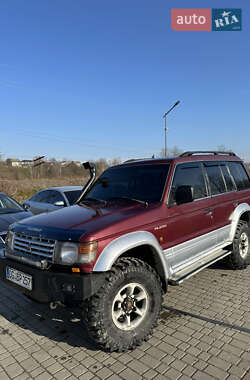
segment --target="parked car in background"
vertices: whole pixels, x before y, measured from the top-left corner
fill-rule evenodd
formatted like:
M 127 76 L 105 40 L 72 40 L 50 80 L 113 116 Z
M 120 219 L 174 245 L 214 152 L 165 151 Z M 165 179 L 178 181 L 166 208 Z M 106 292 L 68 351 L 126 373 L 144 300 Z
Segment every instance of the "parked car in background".
M 79 197 L 83 189 L 83 186 L 65 186 L 63 187 L 53 187 L 40 191 L 36 193 L 30 198 L 24 201 L 22 204 L 25 210 L 29 210 L 34 214 L 38 214 L 46 212 L 46 213 L 57 210 L 61 208 L 73 205 Z
M 29 211 L 25 211 L 23 207 L 16 201 L 12 198 L 7 195 L 7 194 L 0 192 L 0 252 L 3 247 L 4 247 L 5 239 L 6 238 L 9 225 L 24 218 L 34 215 Z

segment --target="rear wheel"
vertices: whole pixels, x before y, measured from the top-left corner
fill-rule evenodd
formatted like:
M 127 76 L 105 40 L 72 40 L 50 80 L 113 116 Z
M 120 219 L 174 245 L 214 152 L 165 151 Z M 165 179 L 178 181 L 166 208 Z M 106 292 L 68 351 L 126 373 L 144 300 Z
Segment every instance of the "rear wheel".
M 107 276 L 105 283 L 96 295 L 92 297 L 85 303 L 83 315 L 88 332 L 93 341 L 108 351 L 126 351 L 134 348 L 139 345 L 145 340 L 147 340 L 153 328 L 157 323 L 161 309 L 162 301 L 162 289 L 160 280 L 154 269 L 144 262 L 138 259 L 128 258 L 121 258 L 114 266 Z
M 232 245 L 232 252 L 228 257 L 227 255 L 228 260 L 227 261 L 229 265 L 232 269 L 242 269 L 246 267 L 250 262 L 250 239 L 249 230 L 250 230 L 247 223 L 243 221 L 239 221 L 236 231 L 234 239 Z

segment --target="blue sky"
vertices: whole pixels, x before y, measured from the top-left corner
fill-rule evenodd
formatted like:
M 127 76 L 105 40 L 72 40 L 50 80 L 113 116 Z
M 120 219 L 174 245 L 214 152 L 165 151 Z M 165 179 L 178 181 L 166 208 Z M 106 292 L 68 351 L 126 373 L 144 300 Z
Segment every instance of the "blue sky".
M 4 158 L 15 157 L 26 159 L 42 154 L 49 158 L 81 160 L 119 157 L 123 159 L 149 156 L 159 153 L 164 146 L 164 125 L 162 116 L 178 99 L 182 102 L 168 115 L 168 147 L 178 146 L 181 150 L 215 149 L 222 144 L 236 152 L 244 158 L 250 160 L 250 22 L 250 6 L 247 1 L 202 1 L 202 8 L 242 8 L 243 28 L 242 32 L 177 32 L 171 30 L 170 8 L 201 7 L 200 1 L 137 0 L 2 0 L 0 4 L 1 47 L 0 52 L 0 126 L 1 130 L 0 153 L 4 154 Z

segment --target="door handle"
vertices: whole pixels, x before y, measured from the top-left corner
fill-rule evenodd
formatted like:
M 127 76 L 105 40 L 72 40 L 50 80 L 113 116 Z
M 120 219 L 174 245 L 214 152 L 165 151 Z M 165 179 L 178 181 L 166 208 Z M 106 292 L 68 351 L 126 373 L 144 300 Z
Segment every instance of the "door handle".
M 211 208 L 207 208 L 205 211 L 205 214 L 208 215 L 208 214 L 212 214 L 212 209 Z
M 236 206 L 234 207 L 238 206 L 238 201 L 234 201 L 232 202 L 233 206 Z

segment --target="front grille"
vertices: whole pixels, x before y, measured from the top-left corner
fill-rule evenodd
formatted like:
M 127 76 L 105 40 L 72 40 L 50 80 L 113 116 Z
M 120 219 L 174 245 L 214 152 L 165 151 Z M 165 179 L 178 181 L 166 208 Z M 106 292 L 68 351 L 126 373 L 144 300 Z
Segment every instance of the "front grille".
M 14 236 L 13 248 L 15 252 L 28 255 L 38 258 L 42 259 L 46 259 L 48 262 L 52 262 L 55 248 L 55 240 L 49 239 L 39 237 L 31 236 L 19 233 L 15 233 Z

